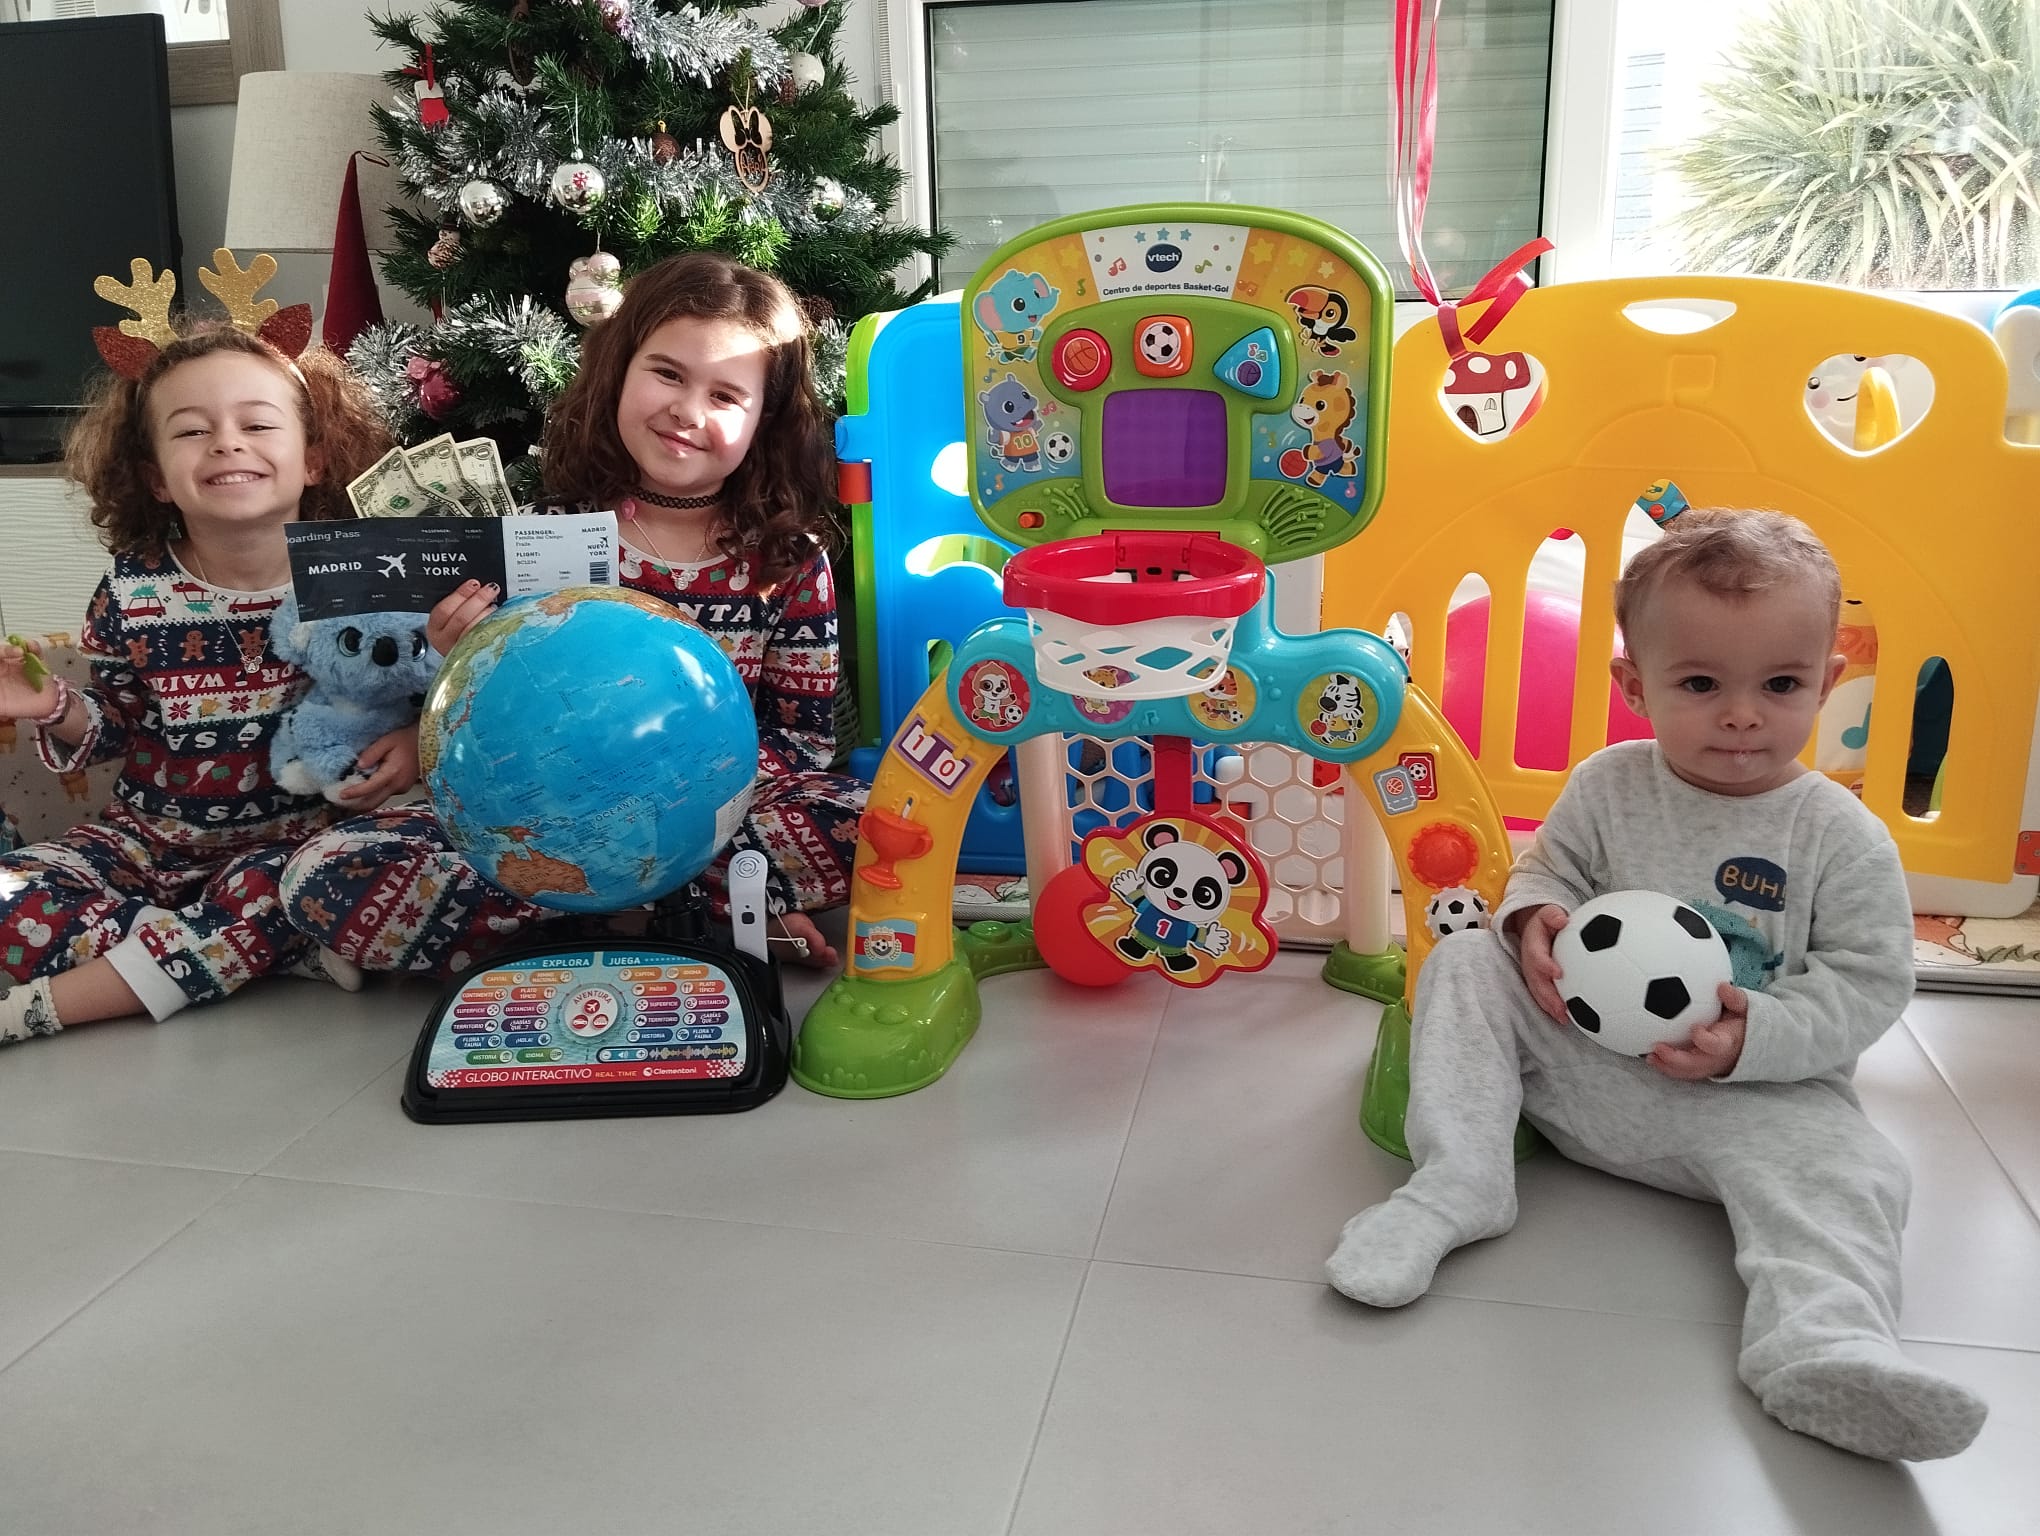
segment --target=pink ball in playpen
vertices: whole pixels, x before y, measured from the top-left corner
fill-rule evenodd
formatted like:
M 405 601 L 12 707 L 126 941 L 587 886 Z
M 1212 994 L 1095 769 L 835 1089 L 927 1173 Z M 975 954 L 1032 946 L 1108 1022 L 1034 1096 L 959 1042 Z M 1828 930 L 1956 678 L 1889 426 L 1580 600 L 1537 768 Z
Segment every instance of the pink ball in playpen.
M 1567 764 L 1580 610 L 1579 603 L 1560 595 L 1533 590 L 1527 593 L 1518 687 L 1518 713 L 1515 758 L 1522 767 L 1563 771 Z M 1442 711 L 1471 750 L 1478 750 L 1483 730 L 1482 674 L 1487 654 L 1489 600 L 1482 596 L 1461 605 L 1448 613 Z M 1629 709 L 1610 678 L 1606 719 L 1609 742 L 1650 738 L 1651 726 Z

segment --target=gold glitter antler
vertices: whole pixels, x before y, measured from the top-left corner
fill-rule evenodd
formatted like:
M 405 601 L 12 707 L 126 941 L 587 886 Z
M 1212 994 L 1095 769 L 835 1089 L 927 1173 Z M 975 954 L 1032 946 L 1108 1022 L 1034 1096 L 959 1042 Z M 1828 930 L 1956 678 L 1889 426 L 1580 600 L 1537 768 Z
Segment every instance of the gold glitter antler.
M 118 329 L 123 335 L 144 339 L 160 348 L 176 338 L 168 315 L 176 287 L 175 272 L 167 268 L 158 276 L 152 276 L 152 267 L 146 259 L 138 257 L 131 261 L 132 283 L 124 285 L 111 276 L 98 276 L 94 282 L 94 292 L 108 301 L 132 310 L 138 318 L 119 321 Z
M 136 319 L 123 320 L 116 326 L 95 326 L 93 334 L 98 350 L 111 368 L 128 379 L 139 379 L 162 348 L 177 338 L 168 314 L 176 287 L 175 273 L 168 269 L 154 277 L 149 261 L 138 257 L 131 261 L 132 282 L 126 285 L 105 274 L 94 279 L 94 291 L 109 302 L 134 311 Z
M 256 255 L 246 269 L 241 268 L 231 249 L 223 247 L 215 250 L 214 257 L 218 270 L 200 267 L 199 281 L 223 303 L 234 326 L 248 335 L 259 335 L 265 321 L 278 312 L 279 306 L 275 299 L 255 300 L 255 294 L 274 277 L 278 267 L 274 257 L 266 253 Z
M 275 276 L 279 266 L 272 255 L 258 253 L 244 270 L 231 250 L 221 247 L 213 253 L 217 270 L 200 267 L 199 281 L 223 303 L 234 326 L 247 334 L 260 337 L 290 358 L 297 358 L 311 341 L 312 313 L 309 305 L 300 304 L 281 309 L 274 298 L 257 301 L 254 295 Z

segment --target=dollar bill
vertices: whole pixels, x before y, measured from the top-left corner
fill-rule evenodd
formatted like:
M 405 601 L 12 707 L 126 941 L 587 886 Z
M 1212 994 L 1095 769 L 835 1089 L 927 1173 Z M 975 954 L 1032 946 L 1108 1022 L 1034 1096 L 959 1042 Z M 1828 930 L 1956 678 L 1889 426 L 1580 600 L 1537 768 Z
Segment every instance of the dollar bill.
M 491 515 L 504 516 L 515 514 L 516 504 L 507 482 L 496 443 L 487 437 L 455 444 L 455 453 L 464 481 L 483 495 Z
M 483 495 L 469 486 L 463 477 L 451 433 L 442 435 L 404 450 L 404 455 L 414 476 L 425 491 L 445 504 L 444 509 L 433 509 L 441 515 L 491 515 Z
M 444 507 L 419 482 L 401 448 L 393 448 L 348 485 L 348 496 L 358 516 L 368 518 L 417 516 L 429 511 L 445 511 Z

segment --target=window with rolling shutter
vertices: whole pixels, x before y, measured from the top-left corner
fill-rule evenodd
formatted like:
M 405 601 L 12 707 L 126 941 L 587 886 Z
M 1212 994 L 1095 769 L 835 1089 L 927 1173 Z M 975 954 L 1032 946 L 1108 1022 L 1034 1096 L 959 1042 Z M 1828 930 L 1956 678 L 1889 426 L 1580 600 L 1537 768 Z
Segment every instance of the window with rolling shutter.
M 934 3 L 925 5 L 935 220 L 958 238 L 940 273 L 946 287 L 960 284 L 1002 242 L 1058 215 L 1133 203 L 1176 199 L 1269 206 L 1311 214 L 1351 232 L 1402 278 L 1389 185 L 1391 0 L 1027 0 L 1023 3 Z M 1539 231 L 1554 9 L 1552 0 L 1455 0 L 1439 21 L 1438 143 L 1423 241 L 1441 286 L 1460 292 Z

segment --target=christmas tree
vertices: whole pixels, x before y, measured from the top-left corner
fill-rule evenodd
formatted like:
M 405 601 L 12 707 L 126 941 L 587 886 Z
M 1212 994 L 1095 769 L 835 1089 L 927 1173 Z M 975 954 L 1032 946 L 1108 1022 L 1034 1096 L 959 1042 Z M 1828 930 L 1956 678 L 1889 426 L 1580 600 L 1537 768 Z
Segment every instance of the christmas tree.
M 762 0 L 453 0 L 418 16 L 369 17 L 376 34 L 407 61 L 388 75 L 399 105 L 376 109 L 378 135 L 423 212 L 392 210 L 402 247 L 383 258 L 384 277 L 439 316 L 434 326 L 378 325 L 363 333 L 347 354 L 407 442 L 444 432 L 495 437 L 520 494 L 533 489 L 544 410 L 574 376 L 581 326 L 598 323 L 620 303 L 619 281 L 671 254 L 708 247 L 779 275 L 801 300 L 816 328 L 818 379 L 826 399 L 840 396 L 844 335 L 858 316 L 915 302 L 934 282 L 902 294 L 891 273 L 916 253 L 940 255 L 948 237 L 887 221 L 904 176 L 878 149 L 875 136 L 899 114 L 854 101 L 835 48 L 845 0 L 809 0 L 778 27 L 748 16 Z

